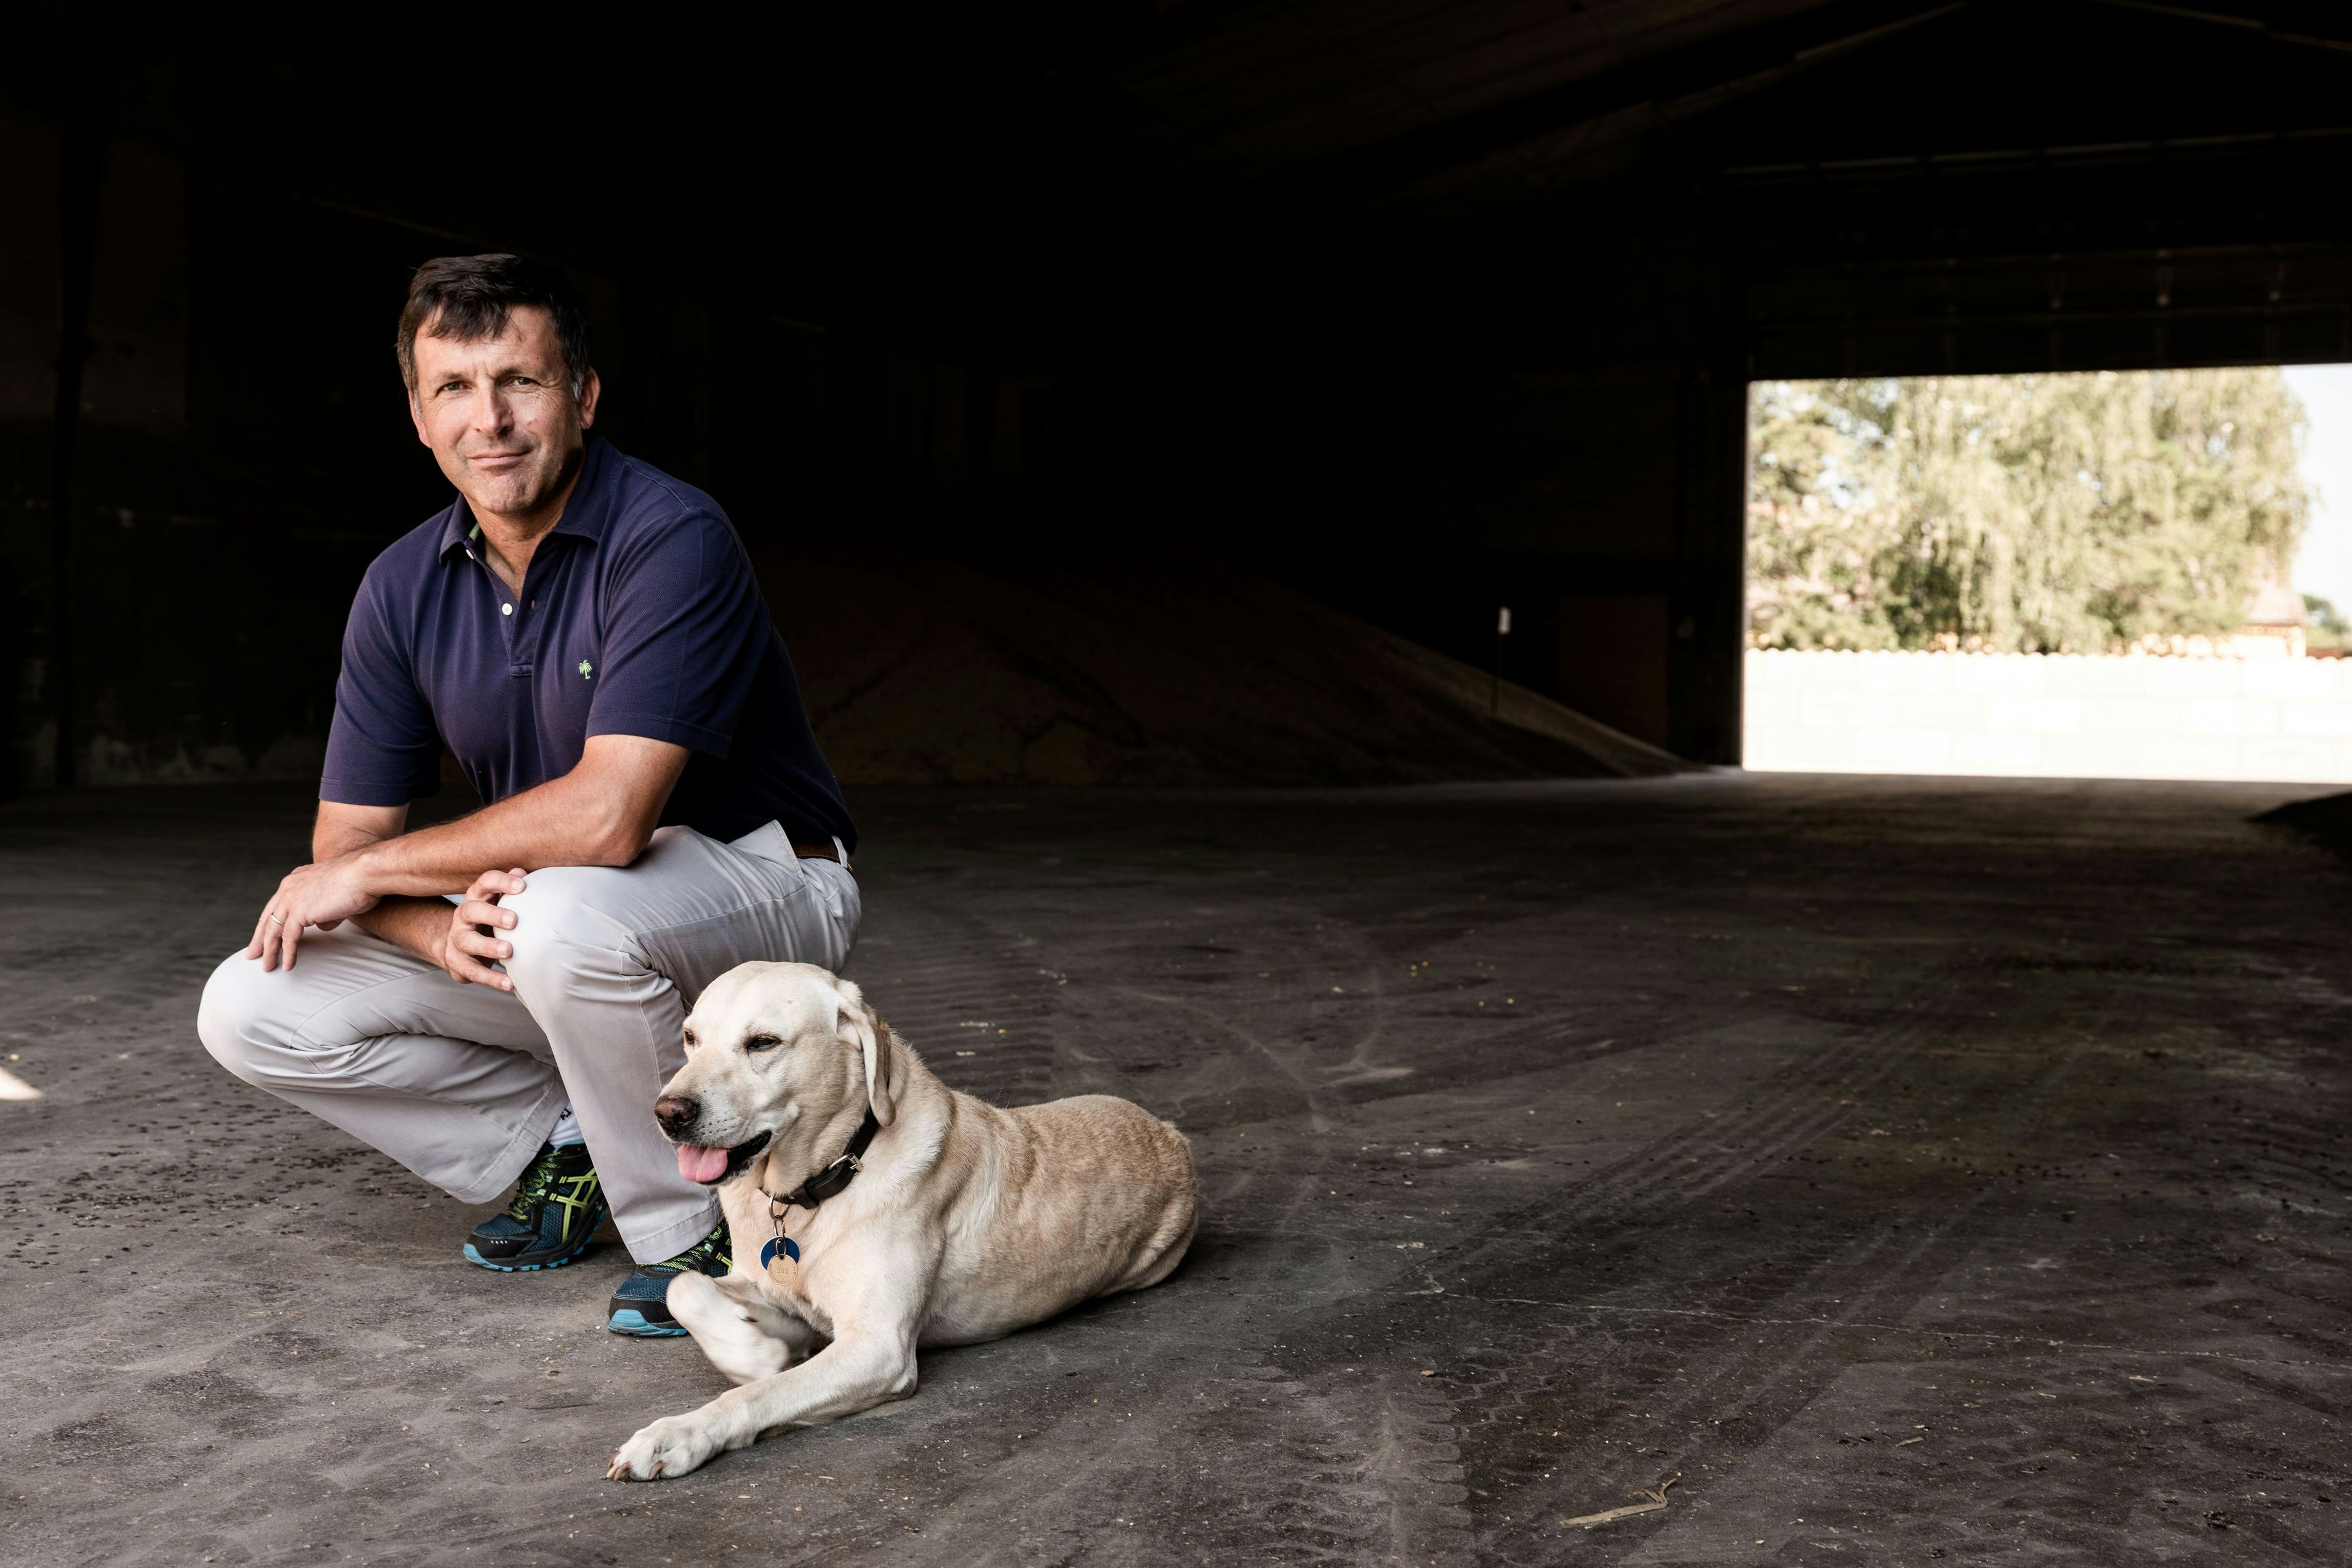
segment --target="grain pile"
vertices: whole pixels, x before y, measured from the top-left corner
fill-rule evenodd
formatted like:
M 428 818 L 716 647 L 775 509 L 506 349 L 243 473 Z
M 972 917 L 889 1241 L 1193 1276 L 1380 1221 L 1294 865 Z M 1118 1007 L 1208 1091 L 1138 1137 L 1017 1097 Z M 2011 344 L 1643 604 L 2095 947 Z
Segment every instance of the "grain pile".
M 2258 814 L 2248 820 L 2253 822 L 2288 830 L 2342 855 L 2352 856 L 2352 792 L 2340 792 L 2290 803 Z
M 829 759 L 845 781 L 1140 786 L 1390 784 L 1498 779 L 1640 776 L 1676 771 L 1686 765 L 1533 693 L 1507 685 L 1496 718 L 1487 674 L 1349 617 L 1263 578 L 1204 559 L 1119 560 L 993 570 L 914 554 L 777 553 L 759 561 L 761 579 L 795 661 L 808 709 Z

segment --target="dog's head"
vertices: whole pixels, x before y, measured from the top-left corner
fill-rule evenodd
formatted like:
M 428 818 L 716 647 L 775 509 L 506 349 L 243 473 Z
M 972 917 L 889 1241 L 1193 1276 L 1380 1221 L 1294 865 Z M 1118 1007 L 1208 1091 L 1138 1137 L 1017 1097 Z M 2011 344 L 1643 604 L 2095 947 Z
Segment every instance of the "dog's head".
M 677 1148 L 680 1173 L 691 1181 L 715 1186 L 740 1175 L 765 1152 L 789 1188 L 837 1155 L 868 1107 L 886 1128 L 895 1119 L 893 1052 L 888 1033 L 856 986 L 814 966 L 794 963 L 748 963 L 731 970 L 706 989 L 684 1024 L 687 1062 L 665 1087 L 654 1108 L 656 1122 Z

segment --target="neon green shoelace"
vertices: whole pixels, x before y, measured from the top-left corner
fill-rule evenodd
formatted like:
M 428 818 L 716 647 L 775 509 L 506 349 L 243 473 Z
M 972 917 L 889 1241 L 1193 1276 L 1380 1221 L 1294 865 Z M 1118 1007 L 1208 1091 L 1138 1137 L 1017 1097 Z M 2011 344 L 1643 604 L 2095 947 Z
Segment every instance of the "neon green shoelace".
M 694 1247 L 656 1267 L 682 1272 L 690 1270 L 707 1272 L 706 1262 L 716 1262 L 722 1270 L 731 1270 L 731 1256 L 728 1248 L 726 1228 L 722 1224 Z
M 559 1176 L 559 1156 L 552 1153 L 537 1161 L 526 1173 L 507 1212 L 517 1223 L 533 1224 L 532 1207 L 551 1202 L 563 1209 L 563 1235 L 567 1238 L 586 1211 L 598 1186 L 598 1177 L 593 1168 L 574 1176 Z

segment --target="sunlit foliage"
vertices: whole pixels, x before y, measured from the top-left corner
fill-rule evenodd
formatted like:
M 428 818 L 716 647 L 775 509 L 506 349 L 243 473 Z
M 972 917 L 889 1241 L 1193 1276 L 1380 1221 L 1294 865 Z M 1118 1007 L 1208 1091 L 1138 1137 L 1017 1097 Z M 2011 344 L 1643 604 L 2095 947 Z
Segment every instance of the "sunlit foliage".
M 1748 528 L 1750 639 L 1756 647 L 1930 648 L 2086 653 L 2116 648 L 2150 633 L 2221 633 L 2236 628 L 2256 590 L 2285 576 L 2311 505 L 2294 451 L 2303 411 L 2274 369 L 1759 383 L 1755 389 Z

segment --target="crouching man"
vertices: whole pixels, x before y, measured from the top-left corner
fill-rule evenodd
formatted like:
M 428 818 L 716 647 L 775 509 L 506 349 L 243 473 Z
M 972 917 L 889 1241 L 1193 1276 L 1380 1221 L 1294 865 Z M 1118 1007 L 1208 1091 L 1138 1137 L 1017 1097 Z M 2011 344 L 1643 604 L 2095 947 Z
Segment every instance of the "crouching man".
M 726 1272 L 726 1231 L 713 1193 L 683 1178 L 651 1107 L 682 1061 L 681 1020 L 704 985 L 748 960 L 798 960 L 837 970 L 855 938 L 861 904 L 847 862 L 856 832 L 802 707 L 793 669 L 732 527 L 712 500 L 591 436 L 599 392 L 583 308 L 561 276 L 509 256 L 431 261 L 416 273 L 396 340 L 414 423 L 458 497 L 371 564 L 350 615 L 310 863 L 287 875 L 258 917 L 251 942 L 211 976 L 198 1018 L 207 1050 L 237 1077 L 336 1124 L 466 1203 L 488 1202 L 516 1183 L 512 1204 L 462 1242 L 467 1260 L 506 1272 L 559 1267 L 581 1257 L 608 1211 L 638 1267 L 613 1298 L 608 1327 L 625 1335 L 680 1334 L 664 1298 L 681 1271 Z M 406 831 L 409 803 L 435 792 L 445 745 L 488 804 L 451 824 Z

